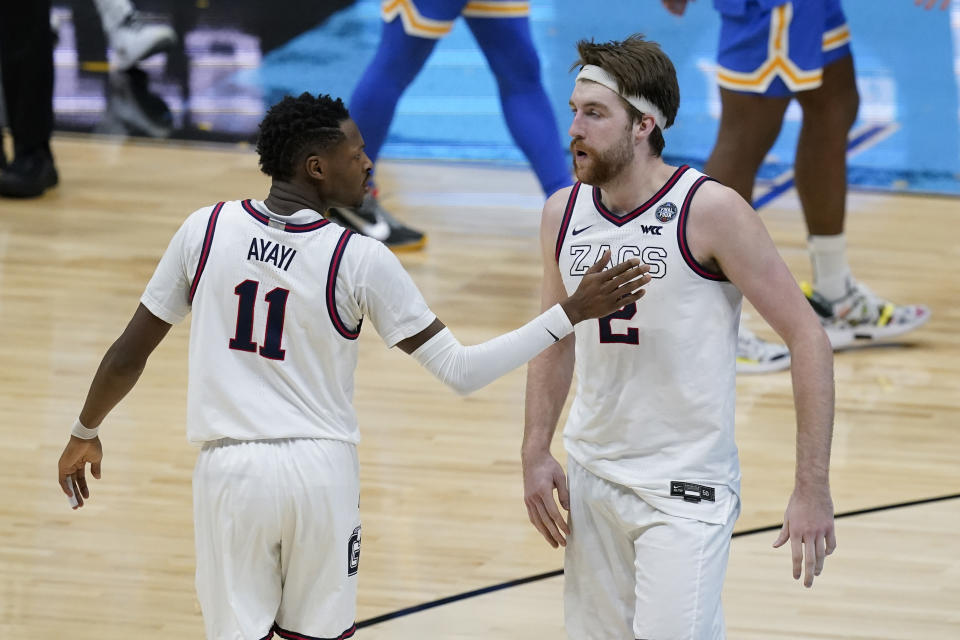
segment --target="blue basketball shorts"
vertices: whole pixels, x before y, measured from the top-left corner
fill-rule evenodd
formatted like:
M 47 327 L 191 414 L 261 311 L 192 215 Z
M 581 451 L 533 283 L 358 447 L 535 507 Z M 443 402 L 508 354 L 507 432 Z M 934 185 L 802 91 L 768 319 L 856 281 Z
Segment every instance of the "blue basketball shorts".
M 851 54 L 849 29 L 839 0 L 797 0 L 769 7 L 770 1 L 746 0 L 739 11 L 727 12 L 720 6 L 722 23 L 717 64 L 717 82 L 721 88 L 773 97 L 785 97 L 801 91 L 816 89 L 821 86 L 824 67 Z
M 381 14 L 385 22 L 391 22 L 400 17 L 406 35 L 424 38 L 440 39 L 450 32 L 457 17 L 461 15 L 467 18 L 527 18 L 529 14 L 529 1 L 501 0 L 384 0 L 381 5 Z

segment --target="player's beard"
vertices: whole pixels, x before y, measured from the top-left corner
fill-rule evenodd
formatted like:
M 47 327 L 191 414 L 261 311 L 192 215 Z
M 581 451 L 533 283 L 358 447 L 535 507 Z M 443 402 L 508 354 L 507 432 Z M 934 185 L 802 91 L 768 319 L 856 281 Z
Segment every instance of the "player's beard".
M 635 152 L 629 136 L 624 136 L 610 148 L 601 152 L 582 144 L 578 145 L 589 154 L 590 166 L 578 166 L 575 148 L 576 142 L 571 142 L 571 151 L 573 158 L 573 170 L 578 180 L 586 184 L 597 186 L 608 183 L 619 175 L 634 160 Z

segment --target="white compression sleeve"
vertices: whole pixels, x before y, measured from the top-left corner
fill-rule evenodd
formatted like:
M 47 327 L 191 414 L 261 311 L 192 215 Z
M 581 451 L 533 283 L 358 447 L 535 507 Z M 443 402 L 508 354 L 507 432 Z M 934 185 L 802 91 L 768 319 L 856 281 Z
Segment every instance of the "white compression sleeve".
M 464 396 L 482 387 L 528 361 L 555 342 L 570 334 L 574 327 L 558 303 L 519 329 L 507 333 L 480 344 L 465 347 L 457 340 L 449 329 L 445 328 L 411 354 L 418 362 L 443 382 Z

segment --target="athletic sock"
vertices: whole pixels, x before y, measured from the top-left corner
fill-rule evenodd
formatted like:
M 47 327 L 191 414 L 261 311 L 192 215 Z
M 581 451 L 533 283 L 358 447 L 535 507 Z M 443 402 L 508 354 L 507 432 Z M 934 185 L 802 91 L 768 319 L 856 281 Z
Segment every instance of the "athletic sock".
M 808 246 L 813 272 L 813 289 L 832 302 L 843 298 L 849 290 L 852 278 L 846 255 L 846 248 L 845 233 L 834 235 L 809 235 L 808 240 Z

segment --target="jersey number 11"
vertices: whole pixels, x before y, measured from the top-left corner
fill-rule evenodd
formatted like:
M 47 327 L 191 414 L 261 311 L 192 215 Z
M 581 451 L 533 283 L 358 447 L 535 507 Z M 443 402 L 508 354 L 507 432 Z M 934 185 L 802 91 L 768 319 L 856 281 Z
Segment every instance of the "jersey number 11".
M 237 319 L 235 336 L 229 340 L 229 348 L 237 350 L 257 353 L 257 344 L 252 341 L 255 306 L 259 282 L 252 280 L 246 280 L 235 287 L 234 292 L 239 298 Z M 286 302 L 290 290 L 276 287 L 264 296 L 268 304 L 266 327 L 263 345 L 259 347 L 259 355 L 274 360 L 284 360 L 286 351 L 281 348 Z

